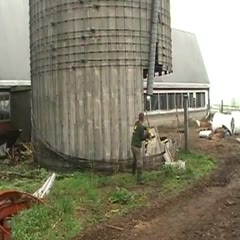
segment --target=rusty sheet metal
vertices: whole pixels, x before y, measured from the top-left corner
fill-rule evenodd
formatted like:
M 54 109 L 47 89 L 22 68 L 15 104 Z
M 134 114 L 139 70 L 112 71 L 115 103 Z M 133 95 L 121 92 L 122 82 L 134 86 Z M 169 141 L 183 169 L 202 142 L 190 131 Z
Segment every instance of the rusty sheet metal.
M 4 192 L 0 192 L 0 239 L 1 239 L 5 240 L 10 239 L 11 232 L 11 228 L 7 225 L 7 221 L 12 217 L 17 214 L 21 211 L 27 209 L 28 209 L 34 204 L 42 204 L 43 202 L 39 199 L 29 194 L 16 191 L 2 191 Z

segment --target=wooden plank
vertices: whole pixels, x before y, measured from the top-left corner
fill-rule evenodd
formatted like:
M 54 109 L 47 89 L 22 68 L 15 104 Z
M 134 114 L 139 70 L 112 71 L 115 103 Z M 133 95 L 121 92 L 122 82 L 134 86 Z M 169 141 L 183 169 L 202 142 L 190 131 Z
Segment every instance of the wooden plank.
M 102 83 L 102 95 L 103 123 L 103 128 L 102 143 L 99 144 L 103 144 L 104 152 L 104 160 L 105 160 L 109 161 L 111 158 L 111 146 L 110 123 L 110 102 L 109 83 L 109 72 L 108 74 L 109 68 L 107 67 L 103 67 L 101 72 L 102 76 L 101 75 Z
M 115 67 L 111 67 L 111 76 L 110 80 L 111 82 L 110 86 L 111 96 L 111 106 L 110 104 L 111 110 L 111 138 L 112 146 L 111 151 L 112 159 L 118 161 L 119 157 L 119 137 L 115 137 L 118 136 L 119 136 L 119 121 L 121 121 L 121 119 L 119 119 L 118 98 L 118 91 L 119 85 L 117 68 Z
M 102 135 L 102 106 L 103 108 L 101 101 L 101 87 L 102 89 L 101 75 L 100 68 L 98 67 L 94 67 L 93 70 L 93 76 L 94 82 L 93 86 L 94 112 L 94 140 L 95 150 L 94 148 L 95 155 L 94 159 L 97 160 L 102 160 L 103 158 L 103 154 Z
M 119 133 L 120 139 L 120 159 L 127 159 L 128 155 L 127 153 L 128 145 L 128 130 L 127 132 L 128 126 L 128 119 L 127 104 L 128 106 L 127 100 L 128 102 L 127 95 L 127 84 L 126 69 L 123 65 L 123 67 L 119 67 L 120 71 L 119 76 L 119 82 L 120 100 L 120 104 L 119 108 L 121 116 L 121 120 L 119 124 L 120 126 L 120 135 Z
M 94 117 L 93 110 L 94 107 L 93 102 L 93 79 L 94 77 L 92 73 L 92 68 L 88 67 L 87 67 L 85 71 L 86 71 L 86 76 L 85 80 L 86 88 L 86 96 L 85 103 L 87 107 L 86 111 L 86 115 L 85 115 L 87 123 L 87 133 L 88 137 L 87 148 L 84 150 L 87 151 L 86 155 L 87 155 L 89 160 L 90 160 L 94 159 L 95 155 L 94 157 L 94 130 L 93 132 L 94 126 L 93 121 Z
M 54 94 L 54 120 L 53 118 L 54 124 L 54 145 L 56 148 L 56 149 L 60 150 L 60 139 L 58 137 L 58 133 L 60 129 L 59 124 L 60 121 L 58 117 L 60 109 L 59 108 L 59 95 L 58 78 L 58 71 L 54 71 L 53 77 L 54 85 L 54 90 L 53 88 Z
M 49 109 L 47 111 L 46 125 L 48 137 L 47 135 L 47 139 L 51 146 L 53 146 L 55 149 L 54 140 L 55 134 L 54 129 L 55 131 L 54 124 L 54 117 L 55 119 L 54 112 L 54 92 L 53 73 L 53 66 L 52 64 L 52 68 L 51 72 L 49 72 L 48 76 L 45 80 L 44 78 L 45 85 L 47 89 L 46 92 L 46 96 L 45 109 Z M 51 63 L 53 64 L 53 62 Z
M 48 87 L 49 80 L 49 73 L 47 73 L 43 75 L 43 79 L 41 79 L 41 83 L 42 87 L 41 86 L 42 91 L 41 95 L 42 103 L 41 111 L 42 110 L 41 118 L 43 118 L 43 133 L 44 133 L 42 137 L 43 141 L 50 142 L 50 138 L 51 134 L 49 131 L 49 121 L 50 115 L 48 103 L 49 95 L 49 90 L 48 92 L 49 86 Z
M 62 130 L 63 128 L 62 135 L 62 152 L 66 154 L 69 154 L 69 126 L 68 128 L 69 122 L 68 103 L 68 93 L 67 89 L 68 81 L 68 75 L 67 70 L 65 70 L 63 71 L 62 86 L 62 107 L 61 105 L 62 112 L 61 116 L 62 120 Z
M 135 100 L 134 94 L 135 96 L 134 87 L 134 73 L 135 75 L 134 68 L 132 67 L 128 67 L 127 70 L 127 78 L 126 76 L 127 82 L 127 104 L 128 120 L 127 137 L 128 135 L 127 142 L 128 146 L 127 147 L 127 158 L 130 158 L 132 154 L 131 153 L 131 146 L 130 146 L 133 127 L 137 117 L 135 111 L 135 105 L 134 98 Z
M 76 70 L 76 81 L 77 101 L 77 127 L 76 132 L 77 130 L 76 139 L 77 137 L 76 142 L 78 146 L 77 149 L 78 157 L 82 158 L 86 158 L 86 153 L 85 140 L 87 133 L 87 131 L 85 127 L 86 116 L 85 115 L 85 93 L 84 89 L 85 81 L 84 69 L 80 68 L 79 68 L 77 69 Z
M 69 70 L 68 89 L 68 103 L 69 121 L 69 147 L 70 155 L 73 156 L 77 156 L 75 138 L 76 120 L 76 83 L 75 85 L 77 78 L 76 80 L 75 70 Z
M 58 95 L 59 93 L 58 105 L 59 109 L 57 117 L 59 118 L 58 124 L 57 129 L 58 127 L 58 131 L 56 135 L 56 136 L 59 140 L 59 151 L 60 149 L 63 153 L 64 151 L 64 144 L 65 146 L 64 139 L 63 135 L 64 137 L 63 130 L 64 132 L 63 124 L 64 126 L 63 119 L 63 101 L 64 103 L 63 94 L 64 83 L 63 80 L 64 76 L 64 72 L 63 70 L 59 70 L 58 73 Z

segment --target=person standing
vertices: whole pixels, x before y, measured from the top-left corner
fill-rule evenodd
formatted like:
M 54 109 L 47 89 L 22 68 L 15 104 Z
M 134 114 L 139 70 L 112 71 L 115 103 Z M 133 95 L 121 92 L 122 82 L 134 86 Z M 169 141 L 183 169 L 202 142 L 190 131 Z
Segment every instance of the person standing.
M 146 140 L 149 136 L 149 132 L 147 131 L 147 127 L 144 126 L 144 114 L 140 112 L 138 121 L 135 123 L 132 137 L 131 146 L 133 157 L 132 174 L 135 175 L 136 175 L 137 172 L 137 184 L 143 184 L 143 159 L 142 142 Z

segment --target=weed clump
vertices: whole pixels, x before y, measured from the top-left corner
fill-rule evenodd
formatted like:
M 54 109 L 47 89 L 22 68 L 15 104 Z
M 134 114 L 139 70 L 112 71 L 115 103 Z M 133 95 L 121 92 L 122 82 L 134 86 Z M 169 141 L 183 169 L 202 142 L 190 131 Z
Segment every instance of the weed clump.
M 125 188 L 121 188 L 117 187 L 115 191 L 111 193 L 111 195 L 109 199 L 112 204 L 120 204 L 124 205 L 128 204 L 134 200 L 134 194 L 130 192 L 126 189 Z

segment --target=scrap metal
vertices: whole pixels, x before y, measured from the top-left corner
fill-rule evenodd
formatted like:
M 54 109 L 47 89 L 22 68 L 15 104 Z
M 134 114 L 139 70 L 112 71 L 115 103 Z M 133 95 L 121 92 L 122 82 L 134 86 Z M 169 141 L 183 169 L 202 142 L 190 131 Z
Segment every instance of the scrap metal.
M 17 191 L 2 191 L 4 192 L 0 192 L 0 240 L 10 240 L 11 238 L 11 228 L 8 223 L 10 219 L 21 211 L 24 210 L 29 209 L 32 205 L 37 204 L 43 204 L 43 201 L 29 194 Z

